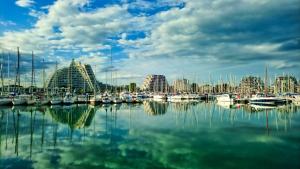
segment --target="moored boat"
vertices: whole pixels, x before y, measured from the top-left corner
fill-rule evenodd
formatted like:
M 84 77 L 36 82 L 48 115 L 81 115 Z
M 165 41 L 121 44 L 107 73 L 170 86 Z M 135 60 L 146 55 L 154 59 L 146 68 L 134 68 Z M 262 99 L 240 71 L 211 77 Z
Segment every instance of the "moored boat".
M 259 94 L 254 95 L 251 99 L 250 97 L 249 103 L 251 104 L 262 105 L 278 105 L 286 103 L 284 102 L 286 101 L 278 97 L 276 97 L 272 95 L 267 95 L 259 93 Z
M 231 103 L 235 102 L 236 99 L 236 95 L 232 94 L 223 94 L 216 97 L 216 98 L 218 102 L 231 102 Z

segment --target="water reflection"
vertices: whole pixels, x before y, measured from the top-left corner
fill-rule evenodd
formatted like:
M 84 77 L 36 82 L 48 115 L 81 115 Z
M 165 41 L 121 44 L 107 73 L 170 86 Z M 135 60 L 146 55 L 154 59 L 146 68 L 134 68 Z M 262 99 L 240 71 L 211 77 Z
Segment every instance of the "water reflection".
M 63 124 L 68 124 L 71 129 L 87 127 L 90 126 L 95 114 L 95 108 L 91 106 L 85 105 L 79 106 L 75 105 L 77 106 L 64 107 L 60 106 L 56 107 L 52 107 L 48 109 L 47 110 L 47 111 L 55 121 L 56 121 Z
M 163 115 L 167 112 L 168 106 L 168 102 L 160 102 L 154 101 L 148 102 L 148 101 L 143 103 L 144 105 L 144 111 L 149 115 Z
M 279 168 L 296 168 L 300 165 L 295 161 L 300 148 L 298 144 L 299 136 L 300 116 L 299 107 L 292 105 L 281 106 L 270 109 L 254 107 L 250 105 L 222 105 L 211 102 L 206 103 L 186 102 L 171 103 L 155 102 L 146 102 L 141 105 L 124 104 L 99 106 L 77 105 L 66 107 L 61 106 L 55 107 L 0 107 L 0 168 L 233 168 L 253 168 L 249 161 L 259 163 L 260 159 L 273 155 L 271 160 L 265 162 L 269 164 L 277 163 Z M 280 154 L 285 153 L 290 162 L 281 161 Z M 235 166 L 226 164 L 231 161 L 228 157 L 236 159 Z M 245 150 L 242 155 L 248 160 L 240 159 L 241 149 Z M 216 159 L 222 162 L 221 164 L 213 163 Z M 261 165 L 268 168 L 275 165 Z M 148 115 L 158 115 L 153 118 Z M 263 146 L 264 153 L 256 153 L 262 151 Z

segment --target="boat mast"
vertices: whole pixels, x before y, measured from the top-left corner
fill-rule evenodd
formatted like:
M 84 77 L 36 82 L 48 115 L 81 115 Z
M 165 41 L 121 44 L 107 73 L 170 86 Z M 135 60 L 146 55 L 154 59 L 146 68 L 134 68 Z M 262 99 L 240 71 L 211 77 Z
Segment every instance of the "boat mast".
M 7 65 L 8 69 L 7 75 L 8 81 L 8 94 L 10 91 L 10 53 L 8 53 L 8 61 Z
M 268 90 L 268 72 L 267 67 L 266 65 L 265 74 L 265 96 L 267 96 Z
M 1 75 L 1 83 L 2 87 L 1 88 L 1 95 L 3 95 L 4 89 L 4 85 L 3 72 L 3 61 L 4 63 L 3 59 L 4 60 L 3 56 L 4 56 L 3 52 L 2 55 L 0 69 L 1 73 L 0 71 Z
M 46 91 L 45 86 L 45 66 L 44 68 L 45 63 L 44 62 L 44 57 L 43 60 L 43 70 L 42 74 L 43 86 L 43 93 L 45 94 Z
M 20 76 L 19 72 L 20 66 L 20 56 L 19 47 L 17 47 L 17 59 L 16 72 L 16 76 L 14 88 L 14 92 L 18 91 L 19 93 L 20 91 Z M 18 84 L 18 88 L 17 86 Z
M 94 97 L 96 101 L 96 65 L 93 67 L 95 67 L 95 71 L 94 82 Z
M 58 69 L 58 62 L 56 61 L 55 73 L 55 77 L 54 88 L 55 94 L 57 94 L 58 80 L 58 71 L 57 73 Z
M 31 88 L 30 93 L 31 94 L 33 94 L 33 88 L 35 81 L 34 83 L 35 79 L 34 66 L 34 54 L 32 50 L 32 65 L 31 80 L 31 85 L 30 90 Z
M 110 65 L 111 69 L 110 67 L 111 71 L 111 93 L 113 93 L 113 89 L 112 76 L 113 71 L 112 62 L 112 46 L 110 49 L 110 63 L 111 61 Z

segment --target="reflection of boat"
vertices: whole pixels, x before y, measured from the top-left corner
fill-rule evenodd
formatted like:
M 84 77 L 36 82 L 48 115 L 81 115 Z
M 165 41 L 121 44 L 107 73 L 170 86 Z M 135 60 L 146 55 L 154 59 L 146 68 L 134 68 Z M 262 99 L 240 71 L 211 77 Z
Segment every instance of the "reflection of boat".
M 230 94 L 223 94 L 216 97 L 216 98 L 218 102 L 228 102 L 233 103 L 235 101 L 236 97 L 236 95 Z
M 250 104 L 251 108 L 253 108 L 258 111 L 263 110 L 274 109 L 278 106 L 272 105 L 264 105 Z
M 249 102 L 251 103 L 249 104 L 264 105 L 269 105 L 271 106 L 283 104 L 285 103 L 285 101 L 277 97 L 273 96 L 266 96 L 263 94 L 256 94 L 254 97 L 250 98 Z
M 147 111 L 147 114 L 152 115 L 161 115 L 165 114 L 168 108 L 168 103 L 159 102 L 151 101 L 147 101 L 143 103 L 144 105 L 144 109 L 146 113 Z
M 226 109 L 231 109 L 236 108 L 236 105 L 232 103 L 234 102 L 226 102 L 218 101 L 217 104 L 218 105 Z

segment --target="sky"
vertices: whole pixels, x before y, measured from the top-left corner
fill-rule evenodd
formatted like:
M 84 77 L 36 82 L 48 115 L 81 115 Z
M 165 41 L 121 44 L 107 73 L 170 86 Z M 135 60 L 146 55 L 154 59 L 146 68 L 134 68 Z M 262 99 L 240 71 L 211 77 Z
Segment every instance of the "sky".
M 134 82 L 140 85 L 147 74 L 162 74 L 166 76 L 169 83 L 178 78 L 187 78 L 197 83 L 233 79 L 238 80 L 246 75 L 264 76 L 265 67 L 268 67 L 270 77 L 274 77 L 285 73 L 293 75 L 300 79 L 300 0 L 145 0 L 9 0 L 0 1 L 0 51 L 3 57 L 4 66 L 3 70 L 8 73 L 8 54 L 9 56 L 10 78 L 14 73 L 17 47 L 20 47 L 21 56 L 22 76 L 28 79 L 31 68 L 31 53 L 34 52 L 35 58 L 36 79 L 40 82 L 42 69 L 46 70 L 48 78 L 55 69 L 55 63 L 58 62 L 59 68 L 69 65 L 72 59 L 92 66 L 99 81 L 105 82 L 109 71 L 113 72 L 114 83 L 123 84 Z

